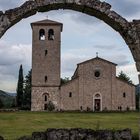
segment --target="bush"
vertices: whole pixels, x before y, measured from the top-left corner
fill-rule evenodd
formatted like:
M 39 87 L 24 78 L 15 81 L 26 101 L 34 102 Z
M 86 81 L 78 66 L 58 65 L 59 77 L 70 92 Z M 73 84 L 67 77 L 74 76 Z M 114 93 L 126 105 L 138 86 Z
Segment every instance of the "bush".
M 49 101 L 47 104 L 47 109 L 48 111 L 52 111 L 55 110 L 55 106 L 52 101 Z

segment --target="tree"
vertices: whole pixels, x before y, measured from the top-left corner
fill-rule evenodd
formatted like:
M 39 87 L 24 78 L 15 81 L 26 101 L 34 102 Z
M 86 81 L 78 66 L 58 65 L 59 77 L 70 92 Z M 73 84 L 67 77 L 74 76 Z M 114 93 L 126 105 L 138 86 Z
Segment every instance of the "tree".
M 133 83 L 129 76 L 128 76 L 122 71 L 121 71 L 118 76 L 118 78 L 129 83 L 133 84 Z
M 23 69 L 21 64 L 20 66 L 19 73 L 17 87 L 17 94 L 16 99 L 17 107 L 20 107 L 18 108 L 22 107 L 23 97 Z
M 21 106 L 25 109 L 29 109 L 30 111 L 31 107 L 31 80 L 32 72 L 31 69 L 25 77 L 24 83 L 23 96 L 23 106 Z
M 2 100 L 0 98 L 0 108 L 2 108 L 4 106 Z
M 70 77 L 67 77 L 63 78 L 65 79 L 61 78 L 61 84 L 64 84 L 70 81 L 69 78 Z

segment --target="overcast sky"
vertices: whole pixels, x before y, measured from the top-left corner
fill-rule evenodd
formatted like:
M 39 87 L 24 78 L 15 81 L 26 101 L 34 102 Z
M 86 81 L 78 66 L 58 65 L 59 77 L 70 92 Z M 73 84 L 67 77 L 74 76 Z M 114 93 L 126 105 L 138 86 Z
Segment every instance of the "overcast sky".
M 18 72 L 20 64 L 24 65 L 23 66 L 25 76 L 31 68 L 31 56 L 32 50 L 31 52 L 32 40 L 32 31 L 30 25 L 31 22 L 42 20 L 47 18 L 63 23 L 64 27 L 63 28 L 62 36 L 61 53 L 62 51 L 61 60 L 61 77 L 71 77 L 76 67 L 76 64 L 91 58 L 95 57 L 97 52 L 99 53 L 99 57 L 103 58 L 118 64 L 117 70 L 117 74 L 122 70 L 129 75 L 135 84 L 138 84 L 138 78 L 135 63 L 128 47 L 120 35 L 116 32 L 109 26 L 102 21 L 93 17 L 78 12 L 67 10 L 58 10 L 56 11 L 52 11 L 44 13 L 38 13 L 35 15 L 21 21 L 7 31 L 0 41 L 0 89 L 10 92 L 15 92 L 17 83 Z M 131 21 L 134 19 L 140 19 L 140 1 L 134 0 L 105 0 L 112 5 L 112 9 L 124 17 L 129 21 Z M 19 6 L 25 2 L 25 0 L 0 0 L 0 9 L 4 11 L 7 9 L 10 9 Z

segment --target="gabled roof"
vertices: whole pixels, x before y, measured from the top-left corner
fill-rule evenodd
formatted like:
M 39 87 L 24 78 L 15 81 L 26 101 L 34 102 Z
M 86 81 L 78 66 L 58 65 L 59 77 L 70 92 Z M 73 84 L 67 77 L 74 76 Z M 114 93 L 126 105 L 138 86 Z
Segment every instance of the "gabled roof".
M 77 70 L 78 72 L 79 65 L 91 62 L 92 61 L 100 60 L 107 63 L 117 66 L 118 65 L 114 63 L 104 59 L 97 57 L 90 59 L 83 62 L 77 64 L 77 67 L 72 77 L 72 79 L 73 79 L 77 78 L 78 74 L 77 76 Z
M 108 63 L 112 64 L 116 66 L 118 65 L 114 63 L 107 60 L 103 59 L 99 57 L 95 57 L 95 58 L 90 59 L 83 62 L 76 64 L 79 65 L 90 62 L 91 61 L 99 60 L 103 61 L 107 63 Z
M 54 21 L 47 19 L 45 20 L 43 20 L 31 23 L 31 26 L 36 25 L 53 25 L 51 26 L 56 25 L 60 25 L 61 27 L 62 28 L 63 28 L 63 24 L 59 22 Z

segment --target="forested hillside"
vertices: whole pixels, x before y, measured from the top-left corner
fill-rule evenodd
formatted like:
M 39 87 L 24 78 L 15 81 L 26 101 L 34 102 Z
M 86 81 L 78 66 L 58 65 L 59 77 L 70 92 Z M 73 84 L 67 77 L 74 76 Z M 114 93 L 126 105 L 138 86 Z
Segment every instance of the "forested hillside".
M 1 90 L 0 91 L 0 100 L 2 101 L 0 101 L 2 105 L 1 106 L 0 108 L 4 107 L 2 108 L 7 108 L 11 107 L 15 105 L 15 96 L 11 95 L 13 94 L 9 95 L 11 94 L 5 92 Z

